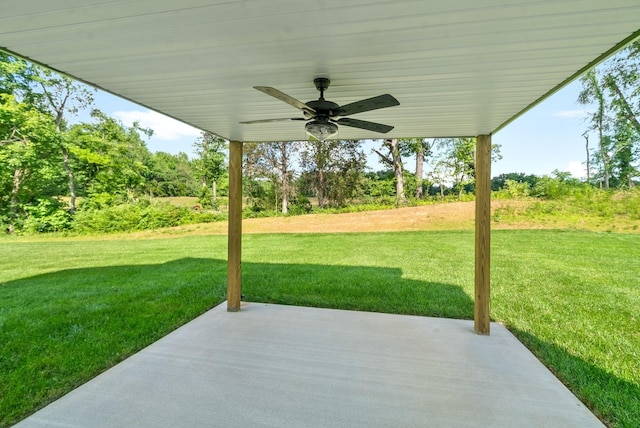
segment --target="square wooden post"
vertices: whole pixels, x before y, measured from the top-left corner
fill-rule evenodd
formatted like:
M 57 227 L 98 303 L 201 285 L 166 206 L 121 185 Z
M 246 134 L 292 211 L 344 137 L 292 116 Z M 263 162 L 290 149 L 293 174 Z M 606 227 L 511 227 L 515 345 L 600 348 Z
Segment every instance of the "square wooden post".
M 477 334 L 490 335 L 490 245 L 491 199 L 491 135 L 478 135 L 476 142 L 476 164 L 475 225 L 475 288 L 474 311 L 474 329 Z
M 227 296 L 227 310 L 231 312 L 239 311 L 241 304 L 241 251 L 242 229 L 242 165 L 243 149 L 242 142 L 236 141 L 231 141 L 229 148 L 229 186 L 228 219 L 228 273 Z

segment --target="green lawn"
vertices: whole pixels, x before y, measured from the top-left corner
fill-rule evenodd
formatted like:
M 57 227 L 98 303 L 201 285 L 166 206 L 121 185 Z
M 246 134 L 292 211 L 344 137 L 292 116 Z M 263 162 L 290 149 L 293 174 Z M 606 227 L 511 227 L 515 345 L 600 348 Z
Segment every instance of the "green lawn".
M 160 239 L 0 239 L 0 426 L 10 425 L 223 300 L 226 283 L 226 236 L 195 237 Z M 494 231 L 492 261 L 492 318 L 504 323 L 599 416 L 612 426 L 631 427 L 640 419 L 640 235 L 547 231 Z M 243 242 L 243 291 L 246 300 L 278 303 L 471 319 L 473 314 L 473 232 L 448 231 L 351 234 L 246 235 Z

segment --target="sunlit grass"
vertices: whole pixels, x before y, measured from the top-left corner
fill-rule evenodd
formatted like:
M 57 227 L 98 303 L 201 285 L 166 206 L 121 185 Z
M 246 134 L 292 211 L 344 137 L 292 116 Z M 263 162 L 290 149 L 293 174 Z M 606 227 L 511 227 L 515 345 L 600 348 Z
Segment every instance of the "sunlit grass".
M 226 283 L 226 236 L 191 237 L 180 238 L 93 240 L 89 238 L 32 240 L 4 239 L 0 243 L 0 427 L 11 424 L 224 300 Z M 640 297 L 640 235 L 552 231 L 494 231 L 493 236 L 492 275 L 492 316 L 505 324 L 606 422 L 614 426 L 632 426 L 640 417 L 639 319 Z M 244 299 L 252 301 L 471 319 L 473 288 L 473 231 L 334 234 L 245 235 L 243 242 Z

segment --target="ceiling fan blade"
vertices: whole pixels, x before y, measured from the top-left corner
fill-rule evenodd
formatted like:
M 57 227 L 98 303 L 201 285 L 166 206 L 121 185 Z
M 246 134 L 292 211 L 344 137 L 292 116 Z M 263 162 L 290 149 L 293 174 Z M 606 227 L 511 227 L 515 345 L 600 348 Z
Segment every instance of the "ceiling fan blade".
M 302 118 L 276 118 L 274 119 L 267 119 L 248 121 L 243 121 L 238 123 L 242 124 L 246 124 L 265 123 L 271 122 L 290 121 L 306 121 L 310 119 Z
M 262 92 L 278 99 L 294 107 L 306 112 L 310 112 L 310 115 L 315 114 L 315 110 L 298 100 L 272 87 L 262 86 L 254 86 L 254 88 Z
M 377 96 L 341 106 L 334 112 L 334 116 L 346 116 L 358 113 L 379 109 L 398 105 L 400 104 L 396 98 L 388 94 Z
M 381 133 L 387 133 L 395 127 L 391 126 L 373 122 L 349 118 L 341 118 L 335 122 L 341 125 L 363 129 Z

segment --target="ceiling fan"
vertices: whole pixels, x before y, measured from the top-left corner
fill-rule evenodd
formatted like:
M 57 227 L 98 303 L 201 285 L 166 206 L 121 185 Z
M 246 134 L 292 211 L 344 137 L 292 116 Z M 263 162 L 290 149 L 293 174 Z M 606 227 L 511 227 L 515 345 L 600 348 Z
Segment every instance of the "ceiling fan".
M 393 96 L 386 94 L 362 100 L 341 106 L 324 98 L 324 91 L 330 86 L 330 80 L 326 78 L 315 78 L 314 83 L 320 94 L 320 99 L 304 103 L 272 87 L 262 86 L 255 86 L 254 88 L 278 99 L 302 111 L 304 117 L 269 119 L 240 122 L 246 124 L 262 123 L 293 120 L 298 121 L 306 121 L 305 129 L 308 134 L 318 140 L 323 141 L 335 137 L 338 132 L 338 125 L 353 127 L 381 133 L 386 133 L 392 130 L 393 126 L 345 117 L 358 113 L 399 105 L 400 103 Z

